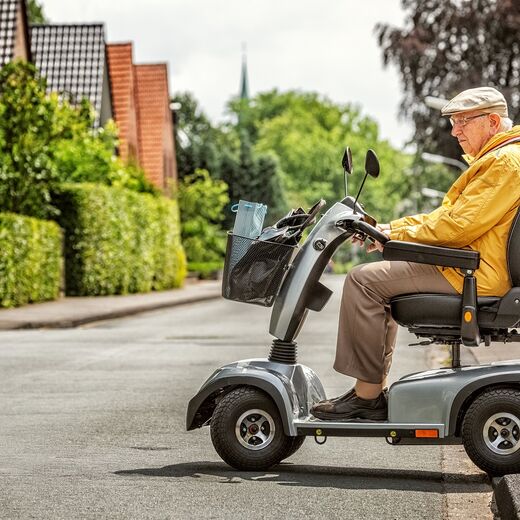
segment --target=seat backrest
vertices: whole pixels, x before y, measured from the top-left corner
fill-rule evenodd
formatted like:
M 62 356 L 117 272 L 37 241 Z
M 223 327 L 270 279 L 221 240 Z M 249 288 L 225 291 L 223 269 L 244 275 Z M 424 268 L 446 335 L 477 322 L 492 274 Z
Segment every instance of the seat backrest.
M 520 287 L 520 209 L 519 209 L 514 219 L 510 230 L 507 247 L 507 256 L 508 268 L 513 288 L 514 287 Z

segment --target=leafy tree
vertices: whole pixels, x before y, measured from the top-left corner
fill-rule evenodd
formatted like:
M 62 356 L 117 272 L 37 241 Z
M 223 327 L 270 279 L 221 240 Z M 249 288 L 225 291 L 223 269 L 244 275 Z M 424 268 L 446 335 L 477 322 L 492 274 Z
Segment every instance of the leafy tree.
M 0 69 L 0 210 L 23 214 L 40 218 L 52 218 L 59 212 L 53 205 L 51 194 L 62 181 L 83 182 L 97 182 L 129 188 L 135 191 L 157 192 L 138 167 L 125 165 L 113 154 L 118 140 L 114 123 L 97 130 L 92 130 L 92 108 L 86 100 L 75 108 L 55 94 L 47 95 L 45 78 L 40 77 L 33 65 L 23 62 L 12 62 Z
M 51 191 L 60 179 L 52 155 L 52 143 L 59 135 L 61 130 L 58 115 L 59 110 L 57 97 L 45 95 L 46 81 L 38 75 L 34 66 L 23 62 L 12 62 L 0 69 L 0 210 L 24 214 L 40 218 L 47 218 L 57 213 L 51 202 Z
M 344 191 L 344 181 L 341 162 L 344 147 L 349 145 L 353 150 L 355 174 L 349 178 L 349 192 L 353 195 L 361 182 L 365 151 L 372 147 L 378 154 L 383 172 L 381 178 L 364 191 L 363 200 L 369 210 L 382 219 L 388 219 L 395 215 L 396 203 L 406 195 L 407 185 L 405 172 L 411 163 L 411 158 L 393 149 L 389 143 L 379 139 L 377 123 L 363 115 L 356 106 L 336 104 L 319 94 L 291 91 L 283 93 L 273 90 L 256 96 L 249 105 L 245 129 L 254 141 L 257 153 L 274 155 L 278 159 L 282 173 L 281 178 L 291 206 L 310 205 L 321 197 L 331 202 L 342 198 Z M 230 110 L 236 110 L 232 102 Z
M 252 145 L 249 133 L 242 129 L 242 123 L 229 125 L 213 126 L 192 95 L 187 92 L 176 96 L 173 101 L 181 104 L 176 113 L 176 144 L 179 179 L 191 175 L 198 169 L 206 169 L 214 179 L 222 179 L 229 187 L 229 198 L 231 202 L 226 208 L 226 227 L 230 226 L 234 217 L 230 210 L 231 205 L 242 199 L 263 202 L 269 206 L 269 215 L 273 218 L 280 216 L 285 210 L 286 205 L 278 170 L 278 161 L 270 154 L 257 154 Z
M 185 92 L 175 96 L 172 101 L 180 105 L 176 111 L 175 132 L 177 168 L 179 179 L 194 173 L 196 169 L 206 169 L 213 175 L 217 176 L 220 166 L 221 147 L 219 145 L 223 139 L 218 128 L 214 127 L 199 106 L 196 100 L 191 93 Z
M 224 209 L 228 204 L 227 186 L 223 181 L 212 179 L 206 170 L 197 169 L 193 174 L 185 176 L 178 185 L 178 197 L 181 219 L 182 241 L 187 257 L 189 270 L 206 273 L 221 267 L 226 245 L 226 237 L 221 228 L 221 224 L 224 218 Z
M 239 130 L 239 148 L 237 153 L 230 148 L 222 159 L 220 175 L 229 187 L 229 197 L 232 205 L 241 199 L 256 202 L 262 202 L 268 206 L 268 218 L 272 221 L 277 220 L 287 211 L 285 195 L 281 183 L 277 157 L 269 153 L 255 153 L 248 134 L 243 130 Z M 226 214 L 226 225 L 230 228 L 235 216 L 230 212 L 228 206 Z
M 27 0 L 27 12 L 30 25 L 31 24 L 41 24 L 48 23 L 48 21 L 44 14 L 42 4 L 36 0 Z
M 59 173 L 60 180 L 70 182 L 93 182 L 126 188 L 135 191 L 158 195 L 159 191 L 146 177 L 144 171 L 135 164 L 126 164 L 118 157 L 114 153 L 118 143 L 117 128 L 114 122 L 110 121 L 102 128 L 92 129 L 92 115 L 91 110 L 83 110 L 83 116 L 76 110 L 62 105 L 62 113 L 68 111 L 71 115 L 67 129 L 68 133 L 54 143 L 54 162 Z M 86 109 L 91 109 L 89 104 Z
M 404 116 L 412 118 L 416 130 L 414 140 L 420 149 L 454 158 L 460 157 L 460 149 L 450 134 L 449 122 L 424 105 L 424 97 L 429 96 L 450 98 L 465 89 L 484 85 L 497 87 L 505 96 L 510 107 L 510 117 L 514 120 L 520 113 L 520 44 L 518 38 L 518 28 L 520 24 L 520 2 L 512 0 L 403 0 L 402 4 L 407 13 L 404 28 L 398 28 L 385 24 L 379 24 L 376 30 L 385 65 L 394 64 L 399 69 L 404 90 L 404 95 L 401 106 Z

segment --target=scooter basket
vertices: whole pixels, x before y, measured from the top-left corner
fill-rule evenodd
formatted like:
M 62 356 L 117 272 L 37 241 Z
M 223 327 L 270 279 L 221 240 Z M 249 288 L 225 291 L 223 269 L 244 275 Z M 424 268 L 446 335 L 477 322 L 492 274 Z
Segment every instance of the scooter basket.
M 245 303 L 257 304 L 268 307 L 272 306 L 281 286 L 290 263 L 291 258 L 296 246 L 252 239 L 228 233 L 228 238 L 222 285 L 222 294 L 224 298 Z

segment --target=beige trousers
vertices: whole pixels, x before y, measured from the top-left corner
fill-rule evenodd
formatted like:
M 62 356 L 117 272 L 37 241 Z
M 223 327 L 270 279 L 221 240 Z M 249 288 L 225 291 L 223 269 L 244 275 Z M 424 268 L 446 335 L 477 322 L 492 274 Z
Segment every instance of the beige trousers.
M 390 314 L 389 301 L 392 297 L 403 294 L 424 293 L 435 293 L 458 294 L 456 291 L 435 266 L 398 261 L 381 261 L 357 266 L 349 272 L 344 284 L 340 312 L 336 357 L 333 369 L 343 374 L 374 384 L 380 384 L 389 371 L 396 340 L 398 326 Z

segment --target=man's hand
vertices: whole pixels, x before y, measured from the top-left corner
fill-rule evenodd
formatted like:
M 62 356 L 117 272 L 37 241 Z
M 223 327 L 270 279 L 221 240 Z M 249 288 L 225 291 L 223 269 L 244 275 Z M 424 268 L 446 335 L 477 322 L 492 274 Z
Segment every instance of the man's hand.
M 383 243 L 382 245 L 379 241 L 375 241 L 370 243 L 366 246 L 366 250 L 368 254 L 369 253 L 376 251 L 383 252 L 384 247 Z
M 367 253 L 370 253 L 377 250 L 377 251 L 382 252 L 384 248 L 384 245 L 378 241 L 374 241 L 369 243 L 366 247 Z M 390 224 L 378 224 L 376 227 L 378 230 L 388 235 L 389 235 L 391 229 Z M 356 235 L 353 235 L 352 239 L 352 243 L 360 246 L 361 247 L 363 246 L 365 241 L 360 238 Z

